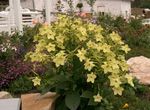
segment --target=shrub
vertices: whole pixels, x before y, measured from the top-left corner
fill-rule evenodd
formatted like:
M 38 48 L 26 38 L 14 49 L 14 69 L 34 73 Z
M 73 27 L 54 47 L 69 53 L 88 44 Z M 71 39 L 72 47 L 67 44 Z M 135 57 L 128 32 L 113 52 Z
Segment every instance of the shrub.
M 7 87 L 10 83 L 10 82 L 14 80 L 20 76 L 25 74 L 29 74 L 31 70 L 31 65 L 21 61 L 22 60 L 8 60 L 10 61 L 6 61 L 0 62 L 0 88 L 5 87 Z
M 38 32 L 41 25 L 42 24 L 38 24 L 34 27 L 24 27 L 24 29 L 23 34 L 18 34 L 20 33 L 16 32 L 9 36 L 8 34 L 4 33 L 3 32 L 0 36 L 0 88 L 1 90 L 7 88 L 9 88 L 10 83 L 11 84 L 10 89 L 11 90 L 11 87 L 12 86 L 16 86 L 15 84 L 21 80 L 22 79 L 17 79 L 21 77 L 23 76 L 21 75 L 26 75 L 30 73 L 30 77 L 31 76 L 34 74 L 32 74 L 31 73 L 33 73 L 32 70 L 40 74 L 44 73 L 44 69 L 40 64 L 36 63 L 34 63 L 24 62 L 24 56 L 26 52 L 32 49 L 32 46 L 34 46 L 33 40 L 34 34 L 35 36 Z M 21 86 L 23 87 L 24 86 L 29 83 L 24 83 L 25 84 Z M 13 91 L 15 92 L 17 88 L 14 88 L 14 90 L 12 90 Z M 24 90 L 26 89 L 22 89 L 22 91 Z M 14 81 L 14 85 L 13 84 Z
M 150 43 L 150 30 L 149 26 L 143 26 L 141 20 L 139 19 L 133 19 L 128 22 L 124 21 L 123 18 L 119 17 L 118 17 L 115 19 L 112 18 L 108 15 L 104 15 L 106 16 L 100 16 L 98 17 L 98 21 L 97 23 L 102 25 L 103 29 L 104 27 L 108 33 L 113 32 L 111 31 L 115 31 L 119 33 L 124 41 L 124 42 L 128 44 L 131 49 L 131 50 L 127 56 L 127 58 L 134 57 L 134 56 L 143 55 L 149 57 L 150 57 L 149 51 Z
M 11 82 L 8 86 L 6 90 L 11 93 L 14 94 L 21 94 L 31 92 L 29 91 L 33 90 L 33 86 L 34 87 L 32 82 L 30 78 L 28 77 L 31 77 L 26 75 L 22 75 L 15 80 L 11 81 Z
M 38 75 L 33 81 L 35 85 L 39 86 L 44 91 L 54 91 L 61 95 L 59 99 L 59 104 L 57 110 L 61 110 L 64 106 L 64 110 L 68 108 L 72 110 L 84 110 L 99 109 L 112 110 L 113 106 L 112 97 L 118 96 L 122 96 L 124 90 L 126 90 L 129 86 L 130 88 L 134 87 L 133 80 L 132 76 L 128 74 L 128 67 L 125 60 L 125 54 L 130 50 L 127 45 L 123 42 L 118 34 L 114 32 L 108 34 L 101 26 L 84 21 L 79 18 L 72 16 L 61 15 L 56 22 L 48 26 L 44 26 L 40 29 L 39 34 L 35 36 L 34 40 L 36 43 L 34 52 L 29 52 L 26 57 L 33 62 L 41 62 L 46 65 L 51 65 L 51 71 L 47 72 L 47 76 L 41 80 Z M 41 86 L 39 85 L 41 81 Z

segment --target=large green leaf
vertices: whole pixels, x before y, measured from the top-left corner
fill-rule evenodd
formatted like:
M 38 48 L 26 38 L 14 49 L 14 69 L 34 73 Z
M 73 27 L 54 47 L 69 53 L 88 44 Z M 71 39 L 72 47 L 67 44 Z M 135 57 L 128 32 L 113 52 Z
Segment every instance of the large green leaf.
M 92 92 L 88 91 L 83 91 L 81 97 L 86 98 L 92 98 L 94 94 Z
M 68 94 L 67 94 L 65 99 L 65 103 L 67 107 L 71 110 L 77 110 L 78 106 L 79 108 L 80 102 L 80 97 L 79 93 L 75 92 L 73 92 Z

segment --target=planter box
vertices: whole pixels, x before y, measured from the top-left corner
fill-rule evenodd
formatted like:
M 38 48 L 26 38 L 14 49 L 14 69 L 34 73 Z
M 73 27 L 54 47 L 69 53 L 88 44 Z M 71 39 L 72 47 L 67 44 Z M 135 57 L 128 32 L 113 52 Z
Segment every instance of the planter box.
M 16 98 L 11 98 L 13 99 L 0 99 L 0 110 L 20 110 L 20 99 Z
M 49 92 L 43 95 L 39 94 L 41 93 L 26 94 L 21 96 L 22 104 L 22 110 L 54 110 L 54 103 L 55 101 L 58 96 L 58 95 L 55 94 L 57 93 L 53 93 Z

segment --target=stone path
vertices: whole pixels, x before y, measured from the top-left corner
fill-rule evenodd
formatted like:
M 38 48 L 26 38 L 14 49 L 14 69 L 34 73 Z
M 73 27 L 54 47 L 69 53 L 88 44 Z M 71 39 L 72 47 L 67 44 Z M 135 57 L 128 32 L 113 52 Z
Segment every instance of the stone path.
M 17 99 L 0 99 L 0 110 L 20 110 L 20 99 L 16 98 Z

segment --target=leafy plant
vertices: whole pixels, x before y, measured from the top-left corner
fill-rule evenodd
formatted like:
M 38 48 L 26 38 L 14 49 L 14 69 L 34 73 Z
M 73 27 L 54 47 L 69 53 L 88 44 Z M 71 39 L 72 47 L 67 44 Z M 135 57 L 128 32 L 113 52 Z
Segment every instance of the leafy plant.
M 108 15 L 103 15 L 105 16 L 99 16 L 98 19 L 97 23 L 102 25 L 103 29 L 104 27 L 108 33 L 113 32 L 111 31 L 115 31 L 119 33 L 119 35 L 121 35 L 123 41 L 124 39 L 124 42 L 128 44 L 131 49 L 131 50 L 127 56 L 127 58 L 133 57 L 136 56 L 143 55 L 149 57 L 150 57 L 149 50 L 150 44 L 149 46 L 150 42 L 150 30 L 149 26 L 143 26 L 140 19 L 133 19 L 128 22 L 124 21 L 125 20 L 121 17 L 118 17 L 115 19 Z
M 128 89 L 127 87 L 134 88 L 133 77 L 128 74 L 128 67 L 125 60 L 125 55 L 130 50 L 128 46 L 122 41 L 120 36 L 116 32 L 108 33 L 99 25 L 89 23 L 81 19 L 74 16 L 59 15 L 58 20 L 50 25 L 48 26 L 44 26 L 40 29 L 39 34 L 35 36 L 34 40 L 37 44 L 35 46 L 35 51 L 30 52 L 26 55 L 26 59 L 29 59 L 33 62 L 40 62 L 46 65 L 51 68 L 41 80 L 38 75 L 33 81 L 35 85 L 45 92 L 48 91 L 54 91 L 60 94 L 61 103 L 58 103 L 63 106 L 55 110 L 65 109 L 64 110 L 70 109 L 71 110 L 90 110 L 95 108 L 100 109 L 110 110 L 113 108 L 113 104 L 112 98 L 118 96 L 122 96 L 124 90 Z
M 23 62 L 20 60 L 8 60 L 10 61 L 6 61 L 0 62 L 0 89 L 1 89 L 8 86 L 10 83 L 10 82 L 14 80 L 20 76 L 25 74 L 29 74 L 31 71 L 31 65 L 27 63 Z
M 23 75 L 19 77 L 15 80 L 10 83 L 6 90 L 11 93 L 15 94 L 19 94 L 26 93 L 32 90 L 34 87 L 32 82 L 30 78 L 29 80 L 29 76 Z
M 22 35 L 21 35 L 16 32 L 17 33 L 11 33 L 13 34 L 9 36 L 8 34 L 4 33 L 3 32 L 0 36 L 0 90 L 6 89 L 13 81 L 18 80 L 22 75 L 26 75 L 30 73 L 33 73 L 32 70 L 37 71 L 35 72 L 42 74 L 44 70 L 42 66 L 39 65 L 41 64 L 35 63 L 29 63 L 24 61 L 24 56 L 26 52 L 32 49 L 34 45 L 33 40 L 34 34 L 35 36 L 38 32 L 39 28 L 41 25 L 42 24 L 38 24 L 34 27 L 24 27 L 24 30 Z M 14 93 L 15 91 L 18 88 L 14 88 Z M 26 85 L 26 83 L 23 84 Z M 31 75 L 32 77 L 32 74 Z

